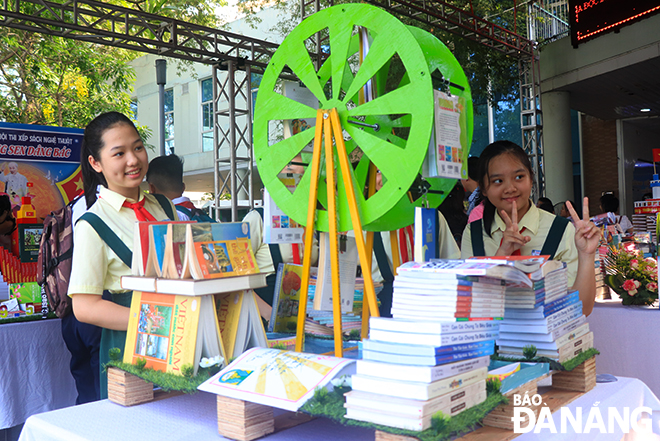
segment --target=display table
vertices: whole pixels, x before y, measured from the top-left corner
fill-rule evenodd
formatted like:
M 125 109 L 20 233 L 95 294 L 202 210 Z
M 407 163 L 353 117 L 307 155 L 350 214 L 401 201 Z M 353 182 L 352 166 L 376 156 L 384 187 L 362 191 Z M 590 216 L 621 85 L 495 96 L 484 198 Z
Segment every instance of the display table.
M 131 407 L 124 407 L 105 400 L 31 416 L 27 421 L 18 441 L 63 441 L 78 440 L 103 441 L 107 440 L 174 441 L 193 441 L 223 439 L 217 432 L 216 397 L 203 391 L 193 395 L 180 395 Z M 649 406 L 654 412 L 654 416 L 660 415 L 660 403 L 653 393 L 639 380 L 630 378 L 619 378 L 618 382 L 599 384 L 594 389 L 567 406 L 574 409 L 581 405 L 586 419 L 589 409 L 597 403 L 601 408 Z M 323 418 L 319 418 L 310 422 L 264 437 L 268 441 L 278 440 L 285 441 L 307 440 L 322 441 L 373 441 L 374 430 L 344 426 Z M 516 440 L 572 439 L 570 435 L 559 435 L 554 439 L 547 429 L 538 434 L 523 434 Z M 580 439 L 621 439 L 623 435 L 621 431 L 611 434 L 594 433 L 581 435 Z M 656 433 L 660 433 L 660 427 L 656 421 L 653 426 Z M 645 440 L 654 439 L 654 435 L 643 435 Z
M 2 362 L 0 362 L 0 429 L 11 427 L 24 423 L 30 415 L 74 405 L 77 394 L 74 382 L 69 369 L 70 355 L 61 336 L 61 319 L 43 320 L 0 325 L 0 348 L 2 348 Z
M 594 335 L 594 345 L 601 353 L 596 359 L 597 374 L 609 373 L 615 375 L 637 378 L 644 382 L 656 395 L 660 397 L 660 374 L 658 370 L 660 366 L 660 323 L 660 312 L 657 307 L 625 306 L 618 299 L 596 302 L 592 314 L 587 318 Z

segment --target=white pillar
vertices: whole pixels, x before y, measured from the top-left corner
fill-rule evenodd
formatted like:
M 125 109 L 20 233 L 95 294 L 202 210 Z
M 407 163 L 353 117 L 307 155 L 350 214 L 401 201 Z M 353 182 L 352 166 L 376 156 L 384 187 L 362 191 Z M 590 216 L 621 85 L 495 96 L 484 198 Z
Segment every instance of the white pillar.
M 543 130 L 544 164 L 546 196 L 555 204 L 561 201 L 572 200 L 574 196 L 573 181 L 572 141 L 571 136 L 571 120 L 569 100 L 570 96 L 568 92 L 553 92 L 542 93 Z

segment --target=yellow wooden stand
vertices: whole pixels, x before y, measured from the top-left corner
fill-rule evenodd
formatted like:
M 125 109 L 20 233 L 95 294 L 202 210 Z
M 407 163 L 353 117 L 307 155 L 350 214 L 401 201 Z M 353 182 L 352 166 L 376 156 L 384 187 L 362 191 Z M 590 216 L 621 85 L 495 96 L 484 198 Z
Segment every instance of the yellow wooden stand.
M 303 265 L 303 275 L 298 314 L 296 342 L 296 351 L 300 352 L 303 348 L 304 329 L 309 282 L 309 272 L 311 265 L 311 253 L 313 229 L 315 218 L 321 158 L 321 140 L 325 139 L 325 148 L 328 209 L 332 282 L 333 290 L 333 311 L 335 356 L 343 357 L 343 344 L 341 320 L 341 305 L 338 260 L 337 233 L 336 188 L 334 169 L 334 154 L 337 153 L 340 168 L 346 188 L 346 193 L 360 261 L 363 271 L 365 300 L 363 306 L 366 315 L 379 316 L 373 281 L 371 275 L 371 252 L 367 253 L 354 187 L 338 114 L 336 109 L 325 110 L 319 109 L 317 114 L 311 176 L 307 223 L 305 231 Z M 362 336 L 366 335 L 365 324 L 363 319 Z M 333 133 L 336 148 L 333 152 Z

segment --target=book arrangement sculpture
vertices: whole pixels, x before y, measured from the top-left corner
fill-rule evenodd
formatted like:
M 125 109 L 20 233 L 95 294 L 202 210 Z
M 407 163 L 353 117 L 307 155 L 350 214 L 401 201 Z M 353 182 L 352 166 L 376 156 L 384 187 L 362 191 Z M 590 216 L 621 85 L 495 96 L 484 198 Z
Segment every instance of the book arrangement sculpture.
M 122 277 L 122 288 L 133 290 L 126 342 L 123 353 L 123 364 L 133 372 L 151 380 L 145 381 L 119 370 L 109 372 L 109 399 L 128 406 L 153 399 L 153 382 L 164 389 L 187 390 L 190 382 L 197 381 L 192 390 L 209 375 L 196 380 L 199 369 L 214 367 L 216 373 L 231 358 L 238 356 L 248 348 L 267 345 L 266 336 L 252 289 L 266 286 L 265 274 L 260 274 L 251 247 L 248 223 L 136 222 L 135 228 L 132 267 L 134 276 Z

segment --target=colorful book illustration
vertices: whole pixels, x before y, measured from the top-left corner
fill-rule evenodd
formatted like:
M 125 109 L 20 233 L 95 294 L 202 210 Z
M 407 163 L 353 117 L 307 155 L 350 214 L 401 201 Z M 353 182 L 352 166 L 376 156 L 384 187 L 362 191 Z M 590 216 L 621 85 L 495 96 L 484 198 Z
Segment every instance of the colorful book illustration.
M 259 272 L 251 245 L 248 223 L 194 223 L 187 226 L 186 237 L 186 256 L 182 273 L 185 278 L 189 274 L 196 279 L 220 278 L 241 275 L 254 274 Z
M 254 348 L 247 351 L 216 375 L 199 386 L 200 390 L 220 395 L 296 412 L 306 401 L 312 397 L 316 388 L 331 387 L 330 380 L 346 375 L 352 375 L 355 371 L 355 360 L 313 354 L 293 352 L 267 348 Z
M 193 366 L 193 371 L 195 375 L 202 357 L 212 358 L 218 356 L 226 360 L 219 329 L 212 296 L 184 296 L 133 291 L 123 362 L 135 364 L 138 359 L 145 359 L 147 368 L 181 375 L 185 365 Z
M 295 332 L 297 324 L 302 276 L 303 269 L 302 265 L 280 263 L 277 272 L 272 313 L 269 321 L 268 332 Z

